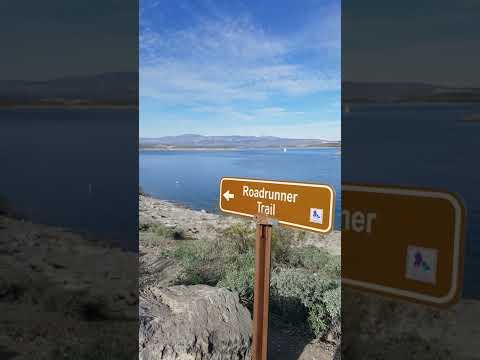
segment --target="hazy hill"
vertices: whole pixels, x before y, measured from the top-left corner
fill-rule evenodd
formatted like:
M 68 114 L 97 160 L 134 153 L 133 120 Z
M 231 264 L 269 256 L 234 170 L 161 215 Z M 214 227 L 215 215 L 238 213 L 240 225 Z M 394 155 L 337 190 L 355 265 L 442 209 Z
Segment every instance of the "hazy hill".
M 420 102 L 476 102 L 480 101 L 480 88 L 456 87 L 436 85 L 423 83 L 403 82 L 349 82 L 347 81 L 342 83 L 342 102 L 347 103 L 383 103 Z
M 41 81 L 13 80 L 8 80 L 0 81 L 0 105 L 31 105 L 73 103 L 119 103 L 136 105 L 138 101 L 138 74 L 127 72 L 115 72 L 88 76 L 61 77 L 57 79 Z
M 146 149 L 181 148 L 261 148 L 284 147 L 307 147 L 330 146 L 338 146 L 340 142 L 335 142 L 318 139 L 295 139 L 266 136 L 262 137 L 250 136 L 207 136 L 192 134 L 185 134 L 177 136 L 170 136 L 155 138 L 140 138 L 140 147 Z

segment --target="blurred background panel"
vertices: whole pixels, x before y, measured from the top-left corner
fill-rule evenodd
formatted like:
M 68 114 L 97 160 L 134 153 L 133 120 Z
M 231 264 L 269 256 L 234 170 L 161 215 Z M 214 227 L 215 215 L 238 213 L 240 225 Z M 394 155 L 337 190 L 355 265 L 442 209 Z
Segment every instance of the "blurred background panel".
M 0 357 L 29 359 L 74 358 L 99 358 L 105 353 L 111 353 L 114 358 L 120 358 L 137 353 L 138 205 L 138 1 L 113 1 L 70 3 L 55 0 L 44 3 L 25 1 L 5 1 L 0 6 L 0 40 L 3 46 L 0 76 L 0 251 L 1 275 Z
M 458 304 L 449 310 L 435 311 L 426 307 L 363 293 L 363 306 L 354 305 L 360 295 L 345 286 L 342 293 L 344 344 L 344 355 L 348 358 L 362 358 L 368 354 L 381 354 L 381 358 L 394 358 L 413 354 L 407 347 L 417 348 L 420 358 L 469 358 L 478 354 L 475 345 L 464 347 L 460 336 L 475 337 L 474 324 L 478 319 L 465 317 L 468 312 L 478 313 L 480 290 L 478 279 L 480 268 L 480 244 L 478 237 L 480 226 L 479 188 L 480 172 L 477 165 L 478 139 L 480 132 L 480 78 L 476 69 L 480 53 L 476 35 L 480 27 L 475 15 L 479 9 L 477 4 L 468 1 L 452 2 L 403 2 L 389 5 L 378 1 L 357 2 L 345 0 L 342 6 L 342 182 L 443 190 L 457 194 L 466 207 L 465 259 L 462 298 Z M 346 319 L 370 317 L 377 324 L 354 327 Z M 390 341 L 409 338 L 416 337 L 415 344 L 406 340 L 400 346 L 388 345 Z M 348 252 L 348 237 L 342 236 L 342 251 Z M 460 335 L 443 336 L 445 326 Z M 359 334 L 377 334 L 368 340 L 361 340 Z M 427 224 L 431 220 L 428 212 L 423 215 Z M 413 230 L 410 241 L 414 241 L 416 234 Z M 344 270 L 350 264 L 343 262 Z M 397 229 L 392 229 L 392 239 Z

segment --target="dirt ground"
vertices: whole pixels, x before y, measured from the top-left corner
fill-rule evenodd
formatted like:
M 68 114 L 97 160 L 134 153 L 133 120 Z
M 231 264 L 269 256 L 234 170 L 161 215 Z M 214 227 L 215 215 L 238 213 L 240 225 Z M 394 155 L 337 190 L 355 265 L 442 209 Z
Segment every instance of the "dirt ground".
M 308 333 L 290 325 L 284 323 L 279 319 L 271 315 L 271 320 L 269 326 L 269 342 L 268 347 L 269 359 L 284 360 L 330 360 L 334 359 L 335 353 L 337 346 L 335 343 L 316 341 L 310 337 Z
M 478 344 L 480 337 L 480 329 L 478 320 L 480 319 L 480 301 L 461 299 L 459 303 L 448 309 L 439 309 L 427 306 L 394 299 L 357 290 L 347 288 L 342 290 L 342 342 L 344 358 L 353 359 L 390 359 L 394 360 L 413 359 L 441 360 L 454 359 L 468 360 L 479 359 Z
M 78 359 L 86 352 L 95 355 L 96 351 L 110 350 L 129 355 L 136 350 L 138 329 L 137 282 L 137 254 L 110 247 L 105 243 L 91 241 L 67 230 L 0 216 L 0 326 L 0 359 L 67 359 L 78 353 Z

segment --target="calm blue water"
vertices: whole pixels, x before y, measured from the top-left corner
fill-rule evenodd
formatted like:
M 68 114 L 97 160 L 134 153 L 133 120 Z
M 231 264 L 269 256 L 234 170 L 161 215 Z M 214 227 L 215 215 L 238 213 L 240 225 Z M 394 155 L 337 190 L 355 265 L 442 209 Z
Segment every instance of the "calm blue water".
M 457 193 L 463 198 L 467 211 L 467 225 L 465 277 L 464 294 L 480 297 L 480 283 L 478 275 L 480 268 L 480 123 L 467 123 L 462 121 L 466 115 L 480 114 L 480 104 L 426 104 L 424 105 L 353 105 L 350 113 L 342 115 L 342 181 L 346 182 L 442 189 Z
M 18 212 L 35 222 L 63 227 L 90 234 L 96 238 L 111 240 L 119 243 L 126 248 L 137 249 L 138 239 L 137 227 L 138 211 L 138 112 L 134 110 L 86 109 L 1 109 L 0 114 L 0 195 L 6 198 Z
M 341 210 L 340 202 L 341 156 L 339 149 L 326 148 L 324 149 L 290 149 L 285 153 L 280 149 L 225 151 L 144 151 L 140 152 L 140 185 L 144 191 L 158 198 L 180 203 L 194 209 L 204 209 L 211 212 L 218 212 L 219 185 L 220 179 L 226 176 L 258 178 L 274 180 L 287 180 L 306 181 L 333 185 L 336 191 L 336 209 L 335 224 L 336 228 L 340 228 Z

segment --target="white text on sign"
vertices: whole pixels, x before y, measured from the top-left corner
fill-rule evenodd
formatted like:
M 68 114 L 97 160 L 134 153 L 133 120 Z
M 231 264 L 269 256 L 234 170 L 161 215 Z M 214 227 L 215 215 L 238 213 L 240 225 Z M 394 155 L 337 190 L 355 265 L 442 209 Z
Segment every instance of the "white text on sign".
M 299 194 L 295 193 L 274 191 L 267 190 L 264 188 L 258 189 L 254 189 L 244 184 L 243 189 L 243 196 L 247 197 L 273 200 L 278 201 L 283 201 L 291 203 L 295 203 Z M 276 208 L 274 202 L 267 205 L 261 201 L 257 201 L 257 209 L 258 213 L 263 214 L 270 216 L 275 216 L 275 212 Z

